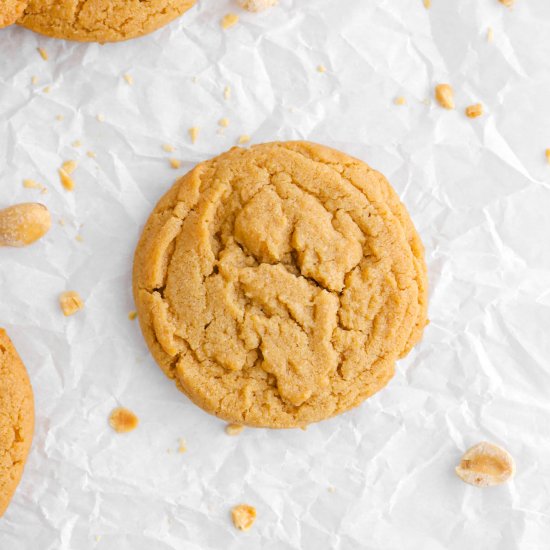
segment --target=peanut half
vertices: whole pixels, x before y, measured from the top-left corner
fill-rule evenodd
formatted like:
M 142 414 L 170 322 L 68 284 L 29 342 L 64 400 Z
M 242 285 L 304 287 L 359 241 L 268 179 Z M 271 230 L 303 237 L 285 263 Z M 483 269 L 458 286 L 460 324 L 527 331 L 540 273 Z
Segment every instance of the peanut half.
M 504 483 L 514 475 L 515 471 L 515 464 L 513 459 L 509 453 L 504 449 L 496 445 L 486 442 L 482 442 L 468 449 L 463 456 L 459 465 L 455 470 L 458 476 L 467 483 L 480 487 L 494 486 Z
M 31 244 L 46 234 L 51 226 L 51 219 L 50 214 L 46 206 L 38 203 L 22 203 L 0 210 L 0 246 L 22 247 Z
M 449 84 L 443 83 L 439 84 L 435 87 L 435 97 L 441 107 L 451 110 L 455 107 L 454 101 L 453 90 Z

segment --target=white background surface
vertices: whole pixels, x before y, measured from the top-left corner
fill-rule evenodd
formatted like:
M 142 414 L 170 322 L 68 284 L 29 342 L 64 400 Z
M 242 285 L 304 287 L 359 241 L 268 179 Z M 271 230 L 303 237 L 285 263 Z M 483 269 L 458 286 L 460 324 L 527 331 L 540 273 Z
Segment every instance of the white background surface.
M 520 0 L 509 10 L 494 0 L 432 0 L 432 10 L 425 10 L 420 0 L 282 0 L 280 7 L 261 14 L 246 14 L 228 0 L 202 0 L 191 12 L 154 35 L 116 45 L 78 44 L 48 39 L 15 27 L 0 32 L 0 205 L 37 200 L 48 205 L 56 223 L 46 238 L 28 249 L 0 249 L 0 323 L 7 328 L 30 372 L 36 399 L 36 435 L 23 480 L 0 526 L 0 550 L 82 550 L 354 549 L 385 550 L 539 549 L 547 546 L 550 535 L 550 170 L 543 153 L 550 145 L 550 1 Z M 224 434 L 224 423 L 194 407 L 157 368 L 143 343 L 136 321 L 130 322 L 132 253 L 149 210 L 174 179 L 198 162 L 228 149 L 243 132 L 258 142 L 282 139 L 308 139 L 343 149 L 385 173 L 406 203 L 426 245 L 431 287 L 430 319 L 423 341 L 400 366 L 388 388 L 352 412 L 301 431 L 247 430 L 234 439 Z M 506 446 L 517 460 L 517 478 L 503 487 L 481 490 L 463 484 L 452 471 L 466 447 L 486 439 Z M 106 423 L 110 411 L 119 404 L 134 410 L 141 420 L 138 430 L 126 435 L 115 434 Z M 259 518 L 250 533 L 236 532 L 229 518 L 230 507 L 243 501 L 257 506 Z M 448 81 L 455 87 L 457 110 L 445 112 L 431 100 L 434 83 Z M 67 288 L 82 293 L 86 309 L 67 319 L 59 311 L 58 295 Z M 73 194 L 61 188 L 56 169 L 67 159 L 79 160 Z M 241 14 L 240 24 L 224 33 L 218 20 L 230 10 Z M 465 118 L 463 108 L 480 100 L 487 114 L 476 120 Z M 48 194 L 23 188 L 24 177 L 46 184 Z M 192 125 L 202 128 L 198 142 L 192 145 L 187 132 Z M 228 116 L 231 126 L 220 136 L 216 121 Z M 168 157 L 183 159 L 180 171 L 169 168 Z M 188 453 L 176 453 L 180 437 L 187 441 Z M 161 150 L 163 142 L 178 147 L 172 155 Z M 50 60 L 42 61 L 35 48 L 46 48 Z M 495 42 L 485 40 L 488 26 L 494 28 Z M 407 106 L 393 105 L 395 96 L 405 96 Z M 225 85 L 232 87 L 231 100 L 222 98 Z M 122 77 L 127 72 L 135 79 L 132 87 Z

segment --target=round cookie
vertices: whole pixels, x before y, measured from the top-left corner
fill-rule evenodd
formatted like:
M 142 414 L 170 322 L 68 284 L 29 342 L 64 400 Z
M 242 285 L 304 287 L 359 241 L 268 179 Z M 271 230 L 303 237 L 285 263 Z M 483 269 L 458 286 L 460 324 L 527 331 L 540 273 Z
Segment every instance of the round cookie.
M 5 331 L 0 328 L 0 478 L 0 517 L 5 512 L 20 480 L 31 444 L 34 428 L 34 403 L 32 389 L 26 369 Z
M 15 23 L 17 19 L 21 16 L 29 1 L 30 0 L 2 0 L 0 3 L 0 28 L 3 28 Z
M 361 161 L 320 145 L 304 142 L 266 143 L 247 149 L 235 148 L 218 157 L 200 164 L 174 184 L 156 206 L 144 228 L 134 259 L 133 289 L 142 331 L 155 360 L 179 388 L 200 407 L 230 422 L 262 427 L 287 428 L 307 425 L 351 409 L 385 386 L 394 374 L 395 360 L 406 355 L 420 338 L 427 321 L 427 275 L 422 244 L 406 210 L 385 178 Z
M 51 37 L 86 42 L 112 42 L 121 41 L 141 36 L 157 30 L 182 14 L 194 5 L 196 0 L 30 0 L 22 17 L 18 20 L 18 24 L 34 31 Z

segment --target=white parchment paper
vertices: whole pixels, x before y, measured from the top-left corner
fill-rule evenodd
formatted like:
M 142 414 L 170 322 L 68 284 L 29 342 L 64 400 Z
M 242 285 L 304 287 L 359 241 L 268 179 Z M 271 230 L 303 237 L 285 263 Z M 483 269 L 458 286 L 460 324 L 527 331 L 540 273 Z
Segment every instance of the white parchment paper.
M 0 550 L 207 550 L 230 549 L 507 550 L 547 548 L 550 530 L 550 170 L 543 151 L 550 146 L 550 1 L 520 0 L 509 10 L 495 0 L 434 0 L 427 11 L 420 0 L 281 0 L 280 6 L 262 14 L 247 14 L 230 0 L 200 0 L 198 5 L 176 22 L 150 36 L 117 45 L 80 44 L 51 40 L 15 26 L 0 32 L 0 206 L 35 200 L 48 205 L 56 222 L 47 237 L 29 249 L 0 249 L 0 324 L 7 328 L 29 370 L 36 397 L 36 436 L 22 482 L 0 526 Z M 152 206 L 176 178 L 198 162 L 234 146 L 240 134 L 249 134 L 254 142 L 305 138 L 345 150 L 384 172 L 401 195 L 426 245 L 431 287 L 430 324 L 420 345 L 403 361 L 388 388 L 352 412 L 301 431 L 247 430 L 233 439 L 224 433 L 224 423 L 196 408 L 165 378 L 148 353 L 136 321 L 129 321 L 132 254 L 140 231 Z M 504 445 L 517 460 L 517 477 L 505 486 L 483 490 L 464 485 L 452 471 L 464 450 L 483 439 Z M 110 411 L 119 404 L 136 411 L 141 421 L 136 432 L 117 435 L 106 424 Z M 236 532 L 228 516 L 231 506 L 243 502 L 257 506 L 258 520 L 249 533 Z M 57 301 L 63 290 L 78 290 L 86 301 L 85 310 L 67 319 L 61 314 Z M 457 110 L 445 112 L 432 101 L 433 85 L 449 81 L 455 89 Z M 68 159 L 78 160 L 73 194 L 62 189 L 56 171 Z M 484 104 L 485 114 L 475 121 L 464 117 L 464 107 L 477 101 Z M 242 17 L 236 26 L 223 32 L 218 21 L 231 10 Z M 21 186 L 27 177 L 46 185 L 48 194 Z M 200 126 L 199 140 L 192 145 L 187 131 Z M 218 119 L 228 117 L 230 126 L 220 134 Z M 168 158 L 182 159 L 181 169 L 171 169 Z M 189 451 L 178 454 L 179 437 L 185 439 Z M 407 98 L 404 107 L 392 103 L 397 95 Z M 177 147 L 172 154 L 162 150 L 164 142 Z M 47 62 L 38 55 L 37 46 L 48 51 Z M 488 27 L 494 28 L 494 42 L 486 41 Z M 224 99 L 224 87 L 231 86 L 231 98 Z

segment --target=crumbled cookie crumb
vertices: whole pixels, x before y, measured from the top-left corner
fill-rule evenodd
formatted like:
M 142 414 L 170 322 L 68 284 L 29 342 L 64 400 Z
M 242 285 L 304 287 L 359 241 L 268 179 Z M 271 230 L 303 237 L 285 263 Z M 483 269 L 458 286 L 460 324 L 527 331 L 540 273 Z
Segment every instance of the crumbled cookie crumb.
M 77 162 L 73 160 L 69 160 L 63 163 L 61 168 L 69 175 L 70 175 L 74 172 L 77 167 Z
M 225 431 L 227 435 L 234 436 L 238 435 L 243 432 L 244 428 L 244 426 L 243 425 L 231 423 L 226 426 Z
M 87 151 L 87 153 L 86 153 L 89 158 L 96 158 L 96 153 L 92 151 Z
M 232 92 L 231 88 L 228 84 L 224 89 L 224 98 L 225 100 L 229 100 L 231 98 L 231 94 Z
M 329 486 L 327 490 L 331 493 L 335 493 L 336 492 L 336 488 L 335 487 L 331 485 L 332 486 Z
M 325 73 L 327 70 L 325 66 L 321 64 L 317 66 L 317 71 L 321 73 Z
M 465 482 L 479 487 L 493 486 L 503 484 L 515 474 L 515 464 L 513 459 L 509 453 L 504 449 L 496 445 L 486 442 L 482 442 L 466 451 L 455 470 L 458 476 Z
M 181 167 L 181 161 L 178 159 L 173 158 L 169 159 L 170 164 L 173 169 L 177 169 Z
M 51 87 L 49 86 L 45 86 L 47 87 L 44 87 L 42 91 L 46 94 L 50 93 L 51 89 Z
M 80 148 L 82 146 L 82 142 L 80 140 L 76 140 L 71 143 L 72 147 L 76 148 Z
M 78 234 L 75 236 L 75 240 L 79 242 L 83 242 L 83 240 L 84 240 L 82 235 Z
M 185 453 L 187 450 L 187 448 L 185 440 L 182 438 L 179 439 L 178 453 Z
M 37 48 L 38 53 L 39 53 L 43 60 L 47 61 L 49 58 L 47 51 L 43 48 L 39 47 L 40 48 Z
M 137 311 L 133 310 L 128 313 L 128 319 L 132 321 L 136 319 L 138 314 L 137 315 Z
M 109 420 L 109 424 L 116 432 L 121 433 L 126 433 L 131 431 L 137 428 L 139 421 L 138 417 L 131 411 L 127 409 L 122 407 L 118 407 L 113 410 L 110 415 Z
M 191 140 L 193 144 L 196 143 L 197 140 L 199 136 L 200 130 L 198 127 L 193 127 L 189 129 L 189 133 Z
M 253 506 L 242 504 L 234 507 L 231 512 L 232 518 L 233 523 L 236 528 L 242 531 L 247 531 L 251 528 L 254 523 L 256 519 L 257 514 L 256 510 Z
M 228 118 L 224 117 L 225 118 L 221 118 L 218 123 L 219 125 L 225 128 L 229 126 L 230 122 Z
M 550 163 L 550 148 L 545 150 L 545 154 L 547 162 Z
M 238 138 L 238 144 L 243 144 L 247 143 L 251 141 L 251 137 L 245 133 Z
M 515 1 L 516 0 L 499 0 L 500 3 L 507 7 L 512 7 Z
M 37 76 L 32 76 L 31 81 L 32 84 L 34 85 L 38 84 L 39 80 Z
M 493 42 L 494 40 L 494 31 L 492 27 L 488 27 L 487 32 L 487 41 L 489 42 Z
M 247 10 L 251 12 L 258 12 L 263 11 L 277 5 L 278 0 L 239 0 L 239 3 L 242 8 Z
M 133 85 L 134 81 L 133 76 L 127 73 L 123 75 L 124 80 L 125 80 L 128 85 Z
M 84 308 L 84 303 L 78 292 L 74 291 L 66 291 L 60 295 L 59 301 L 62 311 L 65 316 L 70 316 L 74 314 L 80 310 Z
M 233 13 L 229 13 L 224 16 L 221 21 L 221 25 L 224 30 L 225 30 L 235 25 L 239 20 L 239 16 Z
M 465 112 L 466 116 L 470 118 L 476 118 L 482 115 L 483 113 L 483 107 L 481 103 L 477 103 L 466 107 Z
M 453 90 L 449 84 L 444 83 L 436 86 L 435 89 L 435 95 L 436 99 L 442 108 L 449 109 L 449 110 L 454 109 L 455 105 L 454 103 Z
M 105 121 L 105 117 L 104 114 L 100 113 L 96 115 L 96 118 L 98 122 L 103 122 Z
M 62 121 L 64 120 L 64 116 L 60 114 L 56 115 L 55 119 L 58 121 Z
M 163 143 L 162 148 L 165 152 L 173 152 L 175 151 L 175 147 L 170 144 L 164 144 Z
M 74 181 L 67 173 L 62 167 L 58 171 L 61 183 L 64 188 L 68 191 L 73 191 L 75 186 Z
M 44 189 L 44 186 L 34 180 L 30 179 L 24 179 L 23 182 L 23 186 L 24 188 L 33 189 L 40 189 L 40 190 Z
M 402 96 L 399 96 L 394 99 L 394 104 L 401 106 L 405 105 L 406 103 L 406 98 Z
M 431 0 L 423 0 L 423 4 L 425 8 L 426 9 L 430 9 L 431 7 Z

